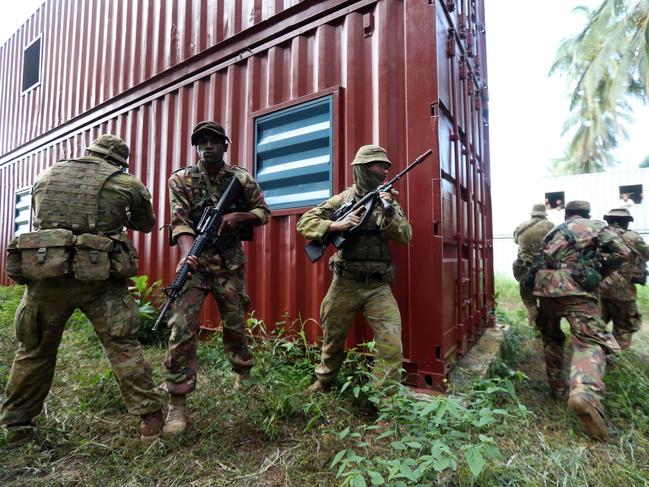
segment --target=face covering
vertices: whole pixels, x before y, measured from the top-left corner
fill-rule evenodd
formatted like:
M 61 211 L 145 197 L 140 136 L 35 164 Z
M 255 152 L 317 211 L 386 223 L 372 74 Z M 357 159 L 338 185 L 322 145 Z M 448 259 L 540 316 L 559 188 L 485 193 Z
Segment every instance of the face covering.
M 356 197 L 362 197 L 369 192 L 373 190 L 381 184 L 385 179 L 383 174 L 378 174 L 370 171 L 368 165 L 362 164 L 352 166 L 355 185 L 355 191 Z

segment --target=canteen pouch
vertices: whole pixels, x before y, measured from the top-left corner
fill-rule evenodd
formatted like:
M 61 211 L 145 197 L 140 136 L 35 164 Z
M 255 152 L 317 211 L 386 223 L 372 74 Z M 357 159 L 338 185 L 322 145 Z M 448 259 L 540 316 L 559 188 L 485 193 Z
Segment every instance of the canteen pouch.
M 525 261 L 520 258 L 516 258 L 512 265 L 513 275 L 516 281 L 521 282 L 522 279 L 530 263 Z
M 21 234 L 18 238 L 18 249 L 20 253 L 20 258 L 22 278 L 30 280 L 64 276 L 69 272 L 73 247 L 75 240 L 75 235 L 68 229 L 48 229 L 35 232 Z
M 77 280 L 84 281 L 100 281 L 108 279 L 110 271 L 110 267 L 109 252 L 113 250 L 115 244 L 110 238 L 98 235 L 88 233 L 77 236 L 75 247 L 75 254 L 73 264 L 74 275 Z
M 8 278 L 18 284 L 26 284 L 30 281 L 24 278 L 22 271 L 21 258 L 21 252 L 18 248 L 18 237 L 16 237 L 9 242 L 7 249 L 7 259 L 5 267 L 5 272 Z
M 137 275 L 137 270 L 138 256 L 135 248 L 126 235 L 122 234 L 109 236 L 114 242 L 114 249 L 109 253 L 110 267 L 109 277 L 117 279 L 125 279 Z

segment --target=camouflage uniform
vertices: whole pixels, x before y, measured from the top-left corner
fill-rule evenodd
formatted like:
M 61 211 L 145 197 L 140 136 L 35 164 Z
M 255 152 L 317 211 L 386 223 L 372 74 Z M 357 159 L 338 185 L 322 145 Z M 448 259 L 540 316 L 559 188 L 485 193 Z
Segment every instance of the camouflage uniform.
M 518 252 L 518 258 L 514 265 L 515 274 L 521 271 L 525 272 L 529 272 L 529 267 L 533 265 L 533 262 L 541 257 L 543 249 L 543 239 L 548 232 L 555 226 L 547 220 L 547 215 L 543 203 L 534 205 L 530 214 L 532 218 L 520 224 L 514 231 L 514 242 L 519 245 Z M 533 283 L 530 287 L 523 279 L 519 283 L 519 290 L 521 298 L 527 310 L 528 318 L 528 325 L 535 326 L 538 309 L 537 299 L 533 293 Z
M 34 226 L 37 231 L 31 235 L 37 238 L 54 229 L 71 229 L 76 236 L 74 264 L 66 262 L 70 267 L 62 276 L 29 280 L 16 314 L 15 324 L 18 347 L 6 390 L 6 399 L 0 412 L 0 423 L 8 426 L 28 423 L 39 414 L 52 383 L 58 348 L 66 322 L 77 307 L 90 319 L 108 359 L 129 412 L 142 416 L 159 412 L 162 406 L 161 397 L 153 382 L 137 336 L 140 320 L 136 305 L 129 293 L 126 276 L 136 273 L 135 251 L 123 230 L 124 226 L 137 231 L 150 232 L 154 224 L 154 216 L 149 192 L 137 178 L 124 172 L 108 158 L 89 156 L 77 159 L 60 161 L 40 174 L 33 187 Z M 86 236 L 104 236 L 111 245 L 109 278 L 102 280 L 81 280 L 76 278 L 85 271 L 76 265 L 84 255 L 78 242 Z M 100 153 L 103 146 L 97 146 L 98 141 L 109 142 L 119 141 L 128 156 L 128 149 L 121 139 L 105 134 L 87 149 Z M 124 276 L 115 266 L 124 255 L 132 259 L 131 266 Z M 126 164 L 118 154 L 111 158 Z M 156 435 L 162 426 L 160 417 Z
M 320 366 L 316 367 L 315 372 L 321 384 L 333 383 L 344 358 L 344 346 L 348 331 L 358 312 L 362 312 L 373 331 L 376 344 L 376 359 L 374 369 L 376 385 L 380 386 L 386 379 L 398 380 L 402 364 L 401 320 L 398 306 L 390 288 L 394 275 L 394 268 L 388 246 L 390 239 L 402 244 L 408 243 L 412 237 L 411 226 L 397 202 L 393 201 L 395 214 L 391 221 L 387 221 L 381 205 L 377 205 L 368 221 L 358 234 L 348 237 L 344 245 L 330 258 L 329 267 L 334 273 L 332 283 L 321 305 L 320 318 L 324 333 Z M 353 162 L 355 185 L 305 213 L 298 222 L 297 229 L 308 240 L 322 240 L 332 222 L 332 214 L 341 206 L 352 199 L 361 197 L 378 184 L 364 184 L 364 190 L 359 190 L 359 181 L 365 177 L 367 169 L 362 165 L 376 161 L 388 161 L 384 150 L 377 146 L 362 146 Z
M 225 353 L 235 372 L 245 375 L 253 365 L 251 352 L 248 348 L 245 333 L 245 315 L 250 302 L 245 290 L 245 265 L 247 258 L 238 234 L 231 234 L 231 247 L 222 260 L 213 247 L 206 248 L 200 257 L 198 267 L 183 289 L 176 303 L 173 315 L 169 322 L 172 332 L 169 342 L 169 352 L 164 364 L 166 369 L 166 388 L 173 395 L 186 395 L 196 388 L 196 350 L 199 327 L 199 312 L 207 295 L 211 293 L 217 302 L 223 323 L 223 337 Z M 209 177 L 205 161 L 200 160 L 197 165 L 188 166 L 173 173 L 169 180 L 172 238 L 175 242 L 182 233 L 196 236 L 195 229 L 206 206 L 218 200 L 232 177 L 238 177 L 243 187 L 243 193 L 237 204 L 238 211 L 248 211 L 257 216 L 261 224 L 267 223 L 271 215 L 260 188 L 251 175 L 242 168 L 225 164 L 216 177 Z
M 616 232 L 608 228 L 605 223 L 574 215 L 567 217 L 565 224 L 566 233 L 558 226 L 546 236 L 543 254 L 545 266 L 536 274 L 534 295 L 539 297 L 539 312 L 537 324 L 543 339 L 547 374 L 550 387 L 555 395 L 561 396 L 565 390 L 565 381 L 563 375 L 563 345 L 566 338 L 560 328 L 561 317 L 568 319 L 573 337 L 573 352 L 570 376 L 570 397 L 581 397 L 601 414 L 603 410 L 600 402 L 606 390 L 602 379 L 605 371 L 606 354 L 619 351 L 619 347 L 612 335 L 608 332 L 599 314 L 597 288 L 591 291 L 585 290 L 574 277 L 580 261 L 580 252 L 584 249 L 592 249 L 598 261 L 602 263 L 605 273 L 611 272 L 629 256 L 629 250 Z M 566 210 L 590 208 L 587 202 L 570 202 Z M 575 238 L 574 246 L 570 244 L 566 232 Z
M 649 258 L 649 247 L 640 235 L 633 231 L 611 223 L 609 227 L 620 236 L 632 252 L 631 258 L 623 263 L 619 269 L 604 278 L 599 288 L 603 322 L 608 323 L 612 318 L 613 322 L 613 334 L 622 349 L 626 350 L 630 346 L 632 334 L 641 328 L 641 316 L 638 310 L 636 300 L 636 288 L 632 281 L 635 268 L 639 268 L 643 274 L 645 264 Z M 624 210 L 613 210 L 608 214 L 622 213 L 626 212 L 628 219 L 633 220 L 628 211 Z

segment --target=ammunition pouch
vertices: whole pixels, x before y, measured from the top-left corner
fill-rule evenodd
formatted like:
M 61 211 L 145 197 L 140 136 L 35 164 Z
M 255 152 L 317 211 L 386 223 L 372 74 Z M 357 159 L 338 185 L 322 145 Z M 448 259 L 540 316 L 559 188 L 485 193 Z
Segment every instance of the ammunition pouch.
M 109 254 L 114 249 L 114 241 L 107 237 L 85 233 L 77 236 L 75 247 L 75 254 L 73 262 L 73 270 L 75 278 L 82 281 L 101 281 L 109 278 L 111 264 L 110 263 Z
M 109 277 L 117 279 L 125 279 L 137 275 L 138 265 L 138 258 L 137 251 L 125 234 L 117 234 L 109 237 L 114 243 L 114 248 L 109 254 L 110 268 Z
M 516 258 L 512 265 L 513 275 L 516 281 L 520 282 L 526 272 L 530 262 L 524 260 L 520 258 Z
M 18 244 L 18 237 L 14 237 L 9 244 L 7 248 L 7 259 L 5 265 L 5 272 L 8 278 L 18 284 L 27 284 L 30 280 L 23 277 L 21 259 L 21 253 L 17 246 Z
M 13 274 L 19 278 L 29 280 L 50 278 L 63 276 L 69 272 L 72 259 L 72 249 L 76 239 L 72 231 L 64 229 L 49 229 L 41 231 L 25 233 L 18 236 L 17 248 L 20 253 L 20 269 L 19 274 Z M 13 272 L 17 271 L 17 257 L 13 256 Z
M 523 259 L 519 257 L 513 262 L 512 267 L 514 277 L 522 286 L 532 289 L 534 285 L 536 274 L 543 265 L 543 259 L 539 257 L 531 261 Z
M 645 285 L 646 285 L 647 277 L 647 272 L 646 268 L 642 269 L 634 269 L 634 270 L 631 276 L 630 282 L 634 284 Z

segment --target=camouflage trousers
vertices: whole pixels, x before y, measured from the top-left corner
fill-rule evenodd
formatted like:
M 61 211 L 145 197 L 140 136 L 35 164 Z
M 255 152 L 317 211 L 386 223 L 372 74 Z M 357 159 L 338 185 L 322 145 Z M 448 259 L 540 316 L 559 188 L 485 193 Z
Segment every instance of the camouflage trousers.
M 533 293 L 533 287 L 528 287 L 519 282 L 519 290 L 521 299 L 523 303 L 526 308 L 528 317 L 528 322 L 529 326 L 534 327 L 536 326 L 536 319 L 538 314 L 538 310 L 537 297 Z
M 137 335 L 140 323 L 137 307 L 129 293 L 126 280 L 91 282 L 81 282 L 69 277 L 39 280 L 28 285 L 16 313 L 15 326 L 18 346 L 6 390 L 6 398 L 0 413 L 0 424 L 11 425 L 26 423 L 39 414 L 52 383 L 55 369 L 58 349 L 66 323 L 76 308 L 80 309 L 91 322 L 110 364 L 129 412 L 138 416 L 158 411 L 162 406 L 161 397 L 152 380 L 149 366 L 145 361 Z
M 542 337 L 548 379 L 550 387 L 554 394 L 561 395 L 565 390 L 563 346 L 565 337 L 560 327 L 560 321 L 562 317 L 567 319 L 571 328 L 573 353 L 570 374 L 570 396 L 581 396 L 602 413 L 601 400 L 606 392 L 603 380 L 606 364 L 606 354 L 619 351 L 619 346 L 606 327 L 600 316 L 597 302 L 592 298 L 577 296 L 568 296 L 555 298 L 539 297 L 539 314 L 537 320 L 537 325 Z
M 253 365 L 252 355 L 248 347 L 245 332 L 245 316 L 250 302 L 245 289 L 244 266 L 234 270 L 220 270 L 216 272 L 200 271 L 194 273 L 176 302 L 173 315 L 169 322 L 172 330 L 169 342 L 169 350 L 164 365 L 166 369 L 166 388 L 170 394 L 183 395 L 193 392 L 196 388 L 197 370 L 197 339 L 200 327 L 199 312 L 208 294 L 212 294 L 216 300 L 223 324 L 223 342 L 225 354 L 235 372 L 244 374 L 248 372 Z
M 320 365 L 316 367 L 315 372 L 319 380 L 324 383 L 333 383 L 345 356 L 344 347 L 348 332 L 358 312 L 362 312 L 373 331 L 376 353 L 373 370 L 375 386 L 380 387 L 388 380 L 399 380 L 403 357 L 401 337 L 401 320 L 399 310 L 389 284 L 384 282 L 372 282 L 364 283 L 334 275 L 332 283 L 321 305 L 321 321 L 324 333 Z
M 607 324 L 611 319 L 613 322 L 613 335 L 623 351 L 630 347 L 633 333 L 637 332 L 641 327 L 641 316 L 638 310 L 636 300 L 623 301 L 613 299 L 601 298 L 600 302 L 603 321 Z

